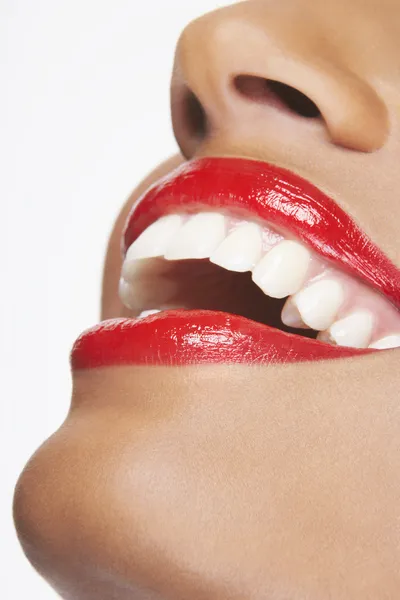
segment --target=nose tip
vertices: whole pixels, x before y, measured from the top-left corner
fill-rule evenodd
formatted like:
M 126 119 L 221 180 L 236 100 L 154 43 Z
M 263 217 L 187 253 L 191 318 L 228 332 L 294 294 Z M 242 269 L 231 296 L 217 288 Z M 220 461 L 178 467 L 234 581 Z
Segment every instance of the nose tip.
M 257 123 L 263 129 L 283 111 L 311 122 L 319 119 L 325 128 L 328 142 L 356 151 L 371 152 L 382 148 L 387 138 L 389 129 L 388 112 L 384 103 L 365 77 L 342 59 L 339 48 L 335 54 L 330 40 L 323 44 L 321 32 L 316 32 L 318 44 L 307 29 L 307 36 L 299 32 L 294 36 L 292 23 L 259 17 L 250 11 L 239 16 L 236 5 L 210 14 L 189 24 L 182 34 L 178 43 L 171 85 L 171 108 L 174 133 L 183 154 L 188 158 L 194 156 L 203 141 L 222 131 L 234 134 L 251 125 L 252 131 L 257 130 Z M 299 122 L 294 118 L 293 127 Z

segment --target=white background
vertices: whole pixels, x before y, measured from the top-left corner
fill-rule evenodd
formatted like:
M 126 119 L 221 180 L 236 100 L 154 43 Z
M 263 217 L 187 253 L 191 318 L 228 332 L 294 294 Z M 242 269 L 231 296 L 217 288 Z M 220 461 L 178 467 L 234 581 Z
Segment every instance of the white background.
M 77 334 L 98 320 L 99 294 L 104 250 L 117 211 L 137 182 L 158 163 L 177 151 L 169 120 L 169 79 L 176 39 L 187 22 L 205 12 L 232 2 L 203 0 L 0 0 L 0 204 L 1 317 L 0 350 L 0 427 L 0 552 L 5 571 L 1 574 L 0 595 L 3 600 L 54 600 L 56 595 L 29 565 L 18 545 L 11 520 L 12 493 L 18 475 L 32 452 L 64 419 L 70 400 L 69 350 Z

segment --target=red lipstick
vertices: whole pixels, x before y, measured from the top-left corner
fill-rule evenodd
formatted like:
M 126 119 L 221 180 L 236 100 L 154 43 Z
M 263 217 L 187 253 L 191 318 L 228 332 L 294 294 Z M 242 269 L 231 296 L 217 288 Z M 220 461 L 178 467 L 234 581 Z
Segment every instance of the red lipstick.
M 265 221 L 284 233 L 289 232 L 339 268 L 361 279 L 386 296 L 396 307 L 400 309 L 400 271 L 365 234 L 352 219 L 329 197 L 308 181 L 286 169 L 259 161 L 237 158 L 202 158 L 184 164 L 150 188 L 140 199 L 131 212 L 125 230 L 123 248 L 124 252 L 145 229 L 161 216 L 179 211 L 191 214 L 206 209 L 228 210 L 244 218 L 257 218 Z
M 347 214 L 331 199 L 309 182 L 285 169 L 262 162 L 236 158 L 202 158 L 184 164 L 154 185 L 140 198 L 128 218 L 123 238 L 123 252 L 127 249 L 145 229 L 162 216 L 177 212 L 191 214 L 212 208 L 229 212 L 238 217 L 264 221 L 283 233 L 290 234 L 336 265 L 367 283 L 388 298 L 396 307 L 400 307 L 400 272 Z M 301 336 L 287 333 L 240 316 L 216 311 L 192 310 L 170 310 L 140 320 L 118 319 L 104 322 L 82 334 L 75 344 L 71 356 L 72 368 L 79 369 L 126 364 L 173 365 L 227 363 L 270 364 L 322 360 L 369 354 L 374 351 L 333 346 Z
M 172 365 L 209 364 L 269 364 L 288 363 L 331 359 L 370 354 L 374 350 L 362 350 L 328 345 L 314 340 L 286 333 L 239 316 L 215 311 L 202 311 L 170 310 L 138 321 L 133 319 L 115 319 L 104 322 L 82 334 L 75 344 L 70 358 L 73 370 L 117 365 Z

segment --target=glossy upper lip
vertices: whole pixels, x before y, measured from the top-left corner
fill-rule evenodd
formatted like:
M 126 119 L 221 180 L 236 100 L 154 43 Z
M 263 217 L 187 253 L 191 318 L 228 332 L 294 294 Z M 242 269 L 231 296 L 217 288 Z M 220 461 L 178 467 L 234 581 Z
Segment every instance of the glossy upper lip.
M 124 253 L 142 232 L 160 217 L 170 213 L 183 212 L 191 214 L 208 209 L 223 210 L 244 218 L 262 220 L 283 233 L 287 232 L 306 244 L 319 255 L 331 261 L 334 265 L 359 278 L 387 297 L 396 308 L 400 308 L 400 271 L 377 246 L 366 235 L 354 221 L 336 202 L 311 183 L 287 169 L 259 161 L 240 158 L 223 158 L 205 157 L 185 163 L 153 185 L 137 202 L 128 217 L 123 236 L 123 249 Z

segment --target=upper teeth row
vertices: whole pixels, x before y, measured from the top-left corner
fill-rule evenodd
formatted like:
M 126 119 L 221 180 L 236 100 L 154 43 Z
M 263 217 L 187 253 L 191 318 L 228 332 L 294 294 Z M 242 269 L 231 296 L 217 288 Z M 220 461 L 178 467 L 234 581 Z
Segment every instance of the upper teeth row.
M 345 346 L 383 348 L 400 346 L 400 319 L 396 310 L 380 296 L 344 274 L 331 268 L 301 243 L 286 238 L 266 227 L 250 221 L 239 220 L 217 212 L 202 212 L 191 216 L 180 214 L 172 214 L 160 218 L 145 230 L 130 247 L 126 255 L 123 270 L 123 278 L 129 281 L 133 272 L 131 263 L 143 259 L 162 257 L 169 261 L 207 258 L 212 262 L 228 270 L 240 272 L 252 271 L 252 279 L 266 295 L 276 298 L 290 297 L 282 312 L 282 320 L 286 325 L 296 327 L 307 326 L 322 332 L 319 337 Z M 126 304 L 130 304 L 131 286 L 124 281 L 120 292 Z M 362 296 L 352 290 L 354 286 L 365 288 Z M 355 308 L 351 297 L 357 297 L 358 304 Z

